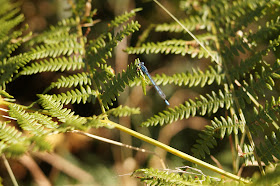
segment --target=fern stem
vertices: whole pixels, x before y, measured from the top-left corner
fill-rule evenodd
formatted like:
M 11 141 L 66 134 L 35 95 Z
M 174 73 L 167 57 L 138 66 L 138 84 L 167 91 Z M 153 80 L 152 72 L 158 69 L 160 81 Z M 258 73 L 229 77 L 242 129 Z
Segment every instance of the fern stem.
M 216 167 L 203 161 L 189 155 L 176 149 L 171 147 L 156 140 L 137 132 L 109 120 L 102 120 L 102 122 L 103 122 L 110 125 L 115 127 L 117 129 L 133 136 L 146 142 L 156 146 L 165 150 L 168 152 L 173 154 L 186 160 L 196 164 L 213 171 L 225 176 L 234 180 L 241 181 L 245 183 L 250 183 L 250 181 L 233 174 Z
M 10 176 L 14 186 L 18 186 L 18 184 L 11 168 L 8 161 L 3 153 L 2 157 L 4 164 Z

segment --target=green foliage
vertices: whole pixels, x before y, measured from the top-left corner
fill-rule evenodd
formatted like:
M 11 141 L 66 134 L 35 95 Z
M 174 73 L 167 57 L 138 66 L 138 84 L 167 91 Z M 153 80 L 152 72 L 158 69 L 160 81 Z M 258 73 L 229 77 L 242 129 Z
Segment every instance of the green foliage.
M 64 73 L 46 89 L 43 94 L 38 94 L 39 99 L 28 107 L 0 100 L 9 106 L 8 111 L 10 117 L 16 121 L 18 125 L 18 129 L 6 125 L 5 123 L 1 124 L 1 152 L 10 156 L 22 154 L 27 151 L 28 144 L 34 144 L 32 150 L 38 150 L 43 151 L 52 149 L 50 143 L 46 139 L 47 135 L 79 129 L 84 130 L 91 128 L 105 127 L 112 128 L 112 126 L 100 121 L 107 118 L 106 112 L 96 117 L 95 115 L 86 118 L 75 114 L 71 109 L 65 108 L 65 105 L 84 103 L 88 102 L 93 103 L 98 99 L 102 106 L 108 108 L 108 104 L 112 104 L 111 100 L 115 100 L 119 92 L 123 91 L 128 82 L 135 79 L 136 73 L 136 68 L 134 64 L 128 66 L 127 71 L 123 71 L 122 75 L 115 75 L 110 65 L 107 64 L 108 57 L 111 57 L 113 50 L 123 38 L 138 30 L 140 26 L 136 21 L 131 20 L 140 9 L 136 9 L 116 17 L 108 26 L 105 32 L 95 39 L 91 39 L 88 43 L 81 30 L 81 25 L 85 21 L 83 16 L 76 12 L 79 9 L 85 8 L 85 2 L 79 2 L 73 11 L 77 13 L 76 16 L 61 21 L 55 26 L 51 26 L 49 30 L 40 34 L 23 36 L 21 31 L 13 31 L 24 19 L 23 15 L 19 14 L 20 10 L 17 4 L 6 4 L 0 11 L 0 23 L 5 26 L 0 28 L 0 44 L 2 49 L 0 53 L 0 74 L 1 96 L 6 97 L 5 100 L 11 101 L 13 97 L 6 92 L 6 84 L 20 77 L 45 72 L 55 72 L 59 71 Z M 107 114 L 118 116 L 126 116 L 140 113 L 139 108 L 120 107 L 109 110 Z M 54 88 L 58 89 L 67 88 L 66 92 L 61 92 L 57 94 L 45 94 Z M 20 46 L 25 49 L 17 54 L 12 52 Z M 20 130 L 28 132 L 28 137 L 18 131 Z M 118 32 L 114 34 L 115 27 L 120 27 Z M 37 103 L 42 107 L 38 111 Z
M 278 165 L 273 171 L 267 173 L 266 175 L 255 180 L 254 181 L 251 185 L 261 186 L 262 185 L 278 185 L 280 182 L 280 170 Z
M 130 80 L 134 80 L 134 79 L 137 75 L 136 70 L 137 66 L 133 64 L 129 66 L 128 65 L 127 69 L 120 74 L 120 73 L 116 76 L 111 79 L 106 85 L 105 83 L 104 92 L 101 97 L 104 105 L 108 110 L 108 104 L 111 104 L 112 106 L 112 102 L 111 100 L 115 101 L 117 96 L 120 94 L 117 92 L 121 92 L 124 91 L 125 86 L 128 85 Z
M 106 112 L 108 115 L 112 115 L 118 117 L 122 117 L 129 116 L 133 114 L 140 114 L 141 112 L 140 113 L 140 108 L 131 108 L 127 106 L 124 106 L 124 108 L 121 104 L 119 107 L 111 109 Z
M 154 115 L 143 122 L 142 126 L 150 126 L 165 125 L 176 121 L 205 115 L 211 124 L 200 133 L 192 150 L 195 157 L 205 158 L 217 144 L 217 138 L 234 137 L 234 147 L 240 147 L 244 150 L 236 159 L 243 157 L 245 164 L 256 161 L 268 164 L 276 164 L 275 158 L 280 158 L 279 129 L 279 112 L 280 100 L 278 86 L 280 75 L 280 64 L 279 51 L 280 37 L 279 0 L 252 0 L 238 1 L 215 0 L 205 1 L 195 0 L 191 2 L 182 0 L 180 7 L 187 15 L 187 19 L 181 19 L 183 27 L 174 22 L 169 23 L 153 24 L 142 34 L 135 47 L 129 47 L 124 50 L 129 54 L 156 54 L 178 56 L 198 62 L 202 59 L 210 61 L 202 68 L 186 68 L 187 73 L 176 73 L 169 76 L 164 73 L 153 77 L 158 85 L 174 84 L 178 89 L 189 88 L 199 88 L 200 92 L 197 97 L 167 108 Z M 15 120 L 16 128 L 8 123 L 0 122 L 0 154 L 4 153 L 9 156 L 16 156 L 21 155 L 28 151 L 43 151 L 53 149 L 46 139 L 47 135 L 101 127 L 113 128 L 108 119 L 110 115 L 122 117 L 140 113 L 140 109 L 121 105 L 114 108 L 115 102 L 120 93 L 124 91 L 126 87 L 132 87 L 140 84 L 145 85 L 137 72 L 138 59 L 131 63 L 121 73 L 115 74 L 109 59 L 114 57 L 114 48 L 125 38 L 140 29 L 140 24 L 132 19 L 140 9 L 136 9 L 115 17 L 100 34 L 94 32 L 93 37 L 82 29 L 85 24 L 90 22 L 93 31 L 96 23 L 92 18 L 97 10 L 92 10 L 87 14 L 87 1 L 77 1 L 76 6 L 72 6 L 73 16 L 60 22 L 43 33 L 35 35 L 31 33 L 25 35 L 26 28 L 17 29 L 24 20 L 18 4 L 12 4 L 5 0 L 0 0 L 1 9 L 0 14 L 0 103 L 4 106 L 8 106 L 7 111 L 11 119 Z M 58 78 L 50 83 L 43 93 L 37 95 L 39 99 L 28 107 L 15 103 L 6 86 L 17 78 L 45 72 L 57 73 Z M 150 185 L 166 185 L 219 184 L 219 182 L 203 175 L 196 173 L 197 177 L 187 176 L 181 172 L 162 171 L 151 169 L 140 169 L 134 172 L 133 176 Z M 69 104 L 91 103 L 99 106 L 102 114 L 83 117 L 75 113 Z M 170 39 L 162 41 L 149 41 L 153 33 L 165 32 Z M 259 143 L 255 144 L 260 133 L 266 137 Z M 200 42 L 188 35 L 187 29 L 192 32 Z M 278 175 L 275 179 L 271 179 L 269 183 L 278 183 Z M 237 149 L 233 148 L 232 154 L 238 154 Z M 169 93 L 172 101 L 173 94 L 172 89 Z M 260 182 L 271 177 L 267 176 Z
M 4 153 L 8 156 L 16 156 L 21 155 L 26 152 L 30 144 L 30 141 L 20 132 L 14 127 L 13 127 L 1 122 L 0 125 L 0 152 L 1 154 Z
M 215 113 L 221 108 L 225 108 L 228 109 L 232 104 L 232 95 L 228 93 L 225 93 L 220 90 L 218 94 L 212 91 L 212 95 L 206 93 L 206 97 L 201 95 L 199 99 L 186 101 L 185 103 L 180 105 L 173 108 L 169 108 L 166 110 L 150 118 L 146 121 L 141 124 L 144 126 L 155 126 L 159 124 L 161 125 L 166 124 L 177 121 L 178 120 L 186 119 L 192 116 L 192 117 L 198 114 L 203 116 L 203 115 Z
M 132 176 L 137 178 L 141 180 L 140 181 L 149 185 L 197 185 L 195 184 L 203 185 L 207 185 L 215 183 L 220 183 L 216 180 L 211 178 L 204 175 L 198 174 L 199 173 L 194 174 L 190 172 L 189 174 L 179 169 L 180 170 L 173 170 L 175 171 L 169 170 L 165 170 L 161 171 L 156 169 L 151 168 L 149 169 L 139 169 L 135 171 L 132 175 Z M 181 174 L 182 172 L 186 174 Z

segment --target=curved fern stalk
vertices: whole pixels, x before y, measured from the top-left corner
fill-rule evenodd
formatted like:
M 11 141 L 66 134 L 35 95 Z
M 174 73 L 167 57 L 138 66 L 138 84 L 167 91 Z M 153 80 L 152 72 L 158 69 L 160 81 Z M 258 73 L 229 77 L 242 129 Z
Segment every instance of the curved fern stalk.
M 29 147 L 30 146 L 30 142 L 28 138 L 24 136 L 21 132 L 16 129 L 15 127 L 9 126 L 5 123 L 0 122 L 0 154 L 5 153 L 8 157 L 13 156 L 19 156 L 25 153 Z
M 214 92 L 212 90 L 212 95 L 206 93 L 206 97 L 205 97 L 201 95 L 199 99 L 186 101 L 184 105 L 182 104 L 173 108 L 169 108 L 166 110 L 150 118 L 146 121 L 141 124 L 143 126 L 155 126 L 159 124 L 161 125 L 170 123 L 175 122 L 175 121 L 189 118 L 190 116 L 194 116 L 198 113 L 199 115 L 203 115 L 211 113 L 215 113 L 217 112 L 219 108 L 224 108 L 228 109 L 233 104 L 232 95 L 227 93 L 223 93 L 220 89 L 218 95 Z
M 116 100 L 116 96 L 119 96 L 119 92 L 122 92 L 127 84 L 128 85 L 129 85 L 129 81 L 132 80 L 134 80 L 137 76 L 137 72 L 136 74 L 137 69 L 136 65 L 132 64 L 133 65 L 128 65 L 127 69 L 120 74 L 120 73 L 114 77 L 106 84 L 104 84 L 105 86 L 103 90 L 104 92 L 101 96 L 102 103 L 104 104 L 104 107 L 108 109 L 109 108 L 108 104 L 113 105 L 112 100 L 114 101 Z
M 84 129 L 87 127 L 83 125 L 85 124 L 87 120 L 84 118 L 74 114 L 70 109 L 65 108 L 64 109 L 62 104 L 54 99 L 53 98 L 53 97 L 49 95 L 45 95 L 39 94 L 38 96 L 39 98 L 38 103 L 41 104 L 44 109 L 44 112 L 53 117 L 59 118 L 57 119 L 64 124 L 60 125 L 59 129 L 63 130 L 78 129 Z
M 77 103 L 78 105 L 81 101 L 84 105 L 87 102 L 93 101 L 98 96 L 96 91 L 92 90 L 89 86 L 86 86 L 85 88 L 81 86 L 80 89 L 76 89 L 69 91 L 68 91 L 65 93 L 51 95 L 53 100 L 57 101 L 55 102 L 61 102 L 59 103 L 64 104 L 66 105 L 70 103 L 72 104 Z
M 140 113 L 140 108 L 131 108 L 127 106 L 124 106 L 124 108 L 121 104 L 119 107 L 111 109 L 106 112 L 108 115 L 112 115 L 116 117 L 124 117 L 129 116 L 133 114 L 140 114 L 141 112 Z
M 185 54 L 190 54 L 192 58 L 198 57 L 199 59 L 204 57 L 207 58 L 209 57 L 209 53 L 203 50 L 202 51 L 200 46 L 193 46 L 192 42 L 189 45 L 188 41 L 182 41 L 180 40 L 175 42 L 174 39 L 171 43 L 171 41 L 167 41 L 154 43 L 150 43 L 142 44 L 142 46 L 136 47 L 129 47 L 124 50 L 129 54 L 144 54 L 142 53 L 151 54 L 149 53 L 155 54 L 159 53 L 166 54 L 179 54 L 183 56 L 187 55 Z M 210 53 L 212 55 L 217 55 L 217 52 L 212 50 L 210 47 L 206 46 L 206 48 Z M 186 44 L 182 45 L 182 42 Z
M 45 93 L 54 88 L 58 88 L 56 89 L 63 88 L 67 88 L 86 85 L 91 85 L 92 83 L 88 73 L 83 72 L 81 73 L 76 73 L 76 74 L 65 77 L 66 76 L 61 76 L 56 82 L 52 82 L 51 85 L 43 92 Z
M 245 132 L 245 127 L 244 123 L 240 120 L 238 118 L 235 114 L 233 117 L 229 117 L 225 118 L 221 116 L 220 119 L 219 119 L 215 117 L 214 120 L 211 120 L 211 126 L 206 126 L 206 128 L 201 135 L 200 133 L 199 135 L 200 139 L 196 140 L 197 144 L 195 144 L 191 150 L 194 154 L 195 157 L 200 158 L 205 158 L 205 153 L 209 155 L 210 155 L 210 148 L 214 148 L 215 147 L 217 143 L 215 137 L 218 138 L 223 139 L 227 133 L 227 135 L 230 135 L 233 131 L 235 135 L 238 134 L 238 130 L 240 130 L 242 134 L 243 133 Z
M 38 62 L 33 63 L 29 66 L 24 67 L 20 72 L 19 75 L 27 75 L 36 74 L 38 73 L 50 71 L 51 72 L 55 71 L 76 70 L 81 69 L 84 67 L 84 63 L 83 62 L 82 57 L 78 56 L 79 57 L 73 56 L 75 57 L 71 57 L 65 58 L 66 57 L 58 58 L 52 58 L 41 61 L 37 63 Z

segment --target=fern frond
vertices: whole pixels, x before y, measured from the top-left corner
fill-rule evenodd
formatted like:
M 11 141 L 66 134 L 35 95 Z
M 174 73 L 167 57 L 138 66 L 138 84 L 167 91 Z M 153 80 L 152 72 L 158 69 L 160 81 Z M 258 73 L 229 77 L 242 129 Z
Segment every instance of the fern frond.
M 100 71 L 97 71 L 97 69 L 93 69 L 91 73 L 92 77 L 93 77 L 93 81 L 94 81 L 99 90 L 102 90 L 102 88 L 101 84 L 106 84 L 108 80 L 109 80 L 115 76 L 115 74 L 111 66 L 109 66 L 106 64 L 101 64 L 100 67 Z
M 29 66 L 24 67 L 19 73 L 21 75 L 27 75 L 36 74 L 38 73 L 50 71 L 51 72 L 56 71 L 75 70 L 82 69 L 84 66 L 83 60 L 81 56 L 77 57 L 73 56 L 75 57 L 71 57 L 65 58 L 66 57 L 58 58 L 54 58 L 46 59 L 37 63 L 38 62 L 33 63 Z
M 13 156 L 18 156 L 24 154 L 27 150 L 29 148 L 30 142 L 23 134 L 14 127 L 10 126 L 9 126 L 5 123 L 0 122 L 0 154 L 5 153 L 8 157 Z
M 197 184 L 202 185 L 206 184 L 207 185 L 216 182 L 212 179 L 203 175 L 195 175 L 191 174 L 187 175 L 187 173 L 185 174 L 177 173 L 178 169 L 173 172 L 166 170 L 161 171 L 156 169 L 151 168 L 149 169 L 139 169 L 135 171 L 132 175 L 132 176 L 140 179 L 140 181 L 145 183 L 149 185 L 195 185 Z
M 214 92 L 212 92 L 212 95 L 206 93 L 206 97 L 205 97 L 201 95 L 199 99 L 186 101 L 184 105 L 182 104 L 173 108 L 169 108 L 166 110 L 150 118 L 146 121 L 141 124 L 144 126 L 155 126 L 159 124 L 161 125 L 171 123 L 176 121 L 180 119 L 181 120 L 185 118 L 189 118 L 190 116 L 194 116 L 198 113 L 200 115 L 204 115 L 207 113 L 215 113 L 217 112 L 219 108 L 224 108 L 224 106 L 227 110 L 233 103 L 232 99 L 232 95 L 227 93 L 223 93 L 220 89 L 218 95 Z
M 237 31 L 240 30 L 256 19 L 254 18 L 261 17 L 264 13 L 266 8 L 271 7 L 274 1 L 270 2 L 263 0 L 249 0 L 247 1 L 235 1 L 232 3 L 225 1 L 211 2 L 212 5 L 210 10 L 212 15 L 214 15 L 215 22 L 220 29 L 218 30 L 224 34 L 221 37 L 225 38 L 231 35 Z
M 40 59 L 50 57 L 58 57 L 62 55 L 70 56 L 72 54 L 76 54 L 83 55 L 84 51 L 84 50 L 81 44 L 77 42 L 75 38 L 73 40 L 69 40 L 62 42 L 50 44 L 45 44 L 39 45 L 34 48 L 32 48 L 30 54 L 32 54 L 32 58 L 35 59 Z
M 210 148 L 215 148 L 213 147 L 217 145 L 217 142 L 214 136 L 214 134 L 215 134 L 213 130 L 204 130 L 203 132 L 198 135 L 200 139 L 196 140 L 196 144 L 194 145 L 193 146 L 191 150 L 192 151 L 194 156 L 198 158 L 204 158 L 207 156 L 205 156 L 206 154 L 210 155 Z
M 0 139 L 6 143 L 10 144 L 17 143 L 21 143 L 26 140 L 26 137 L 18 130 L 14 127 L 10 126 L 5 123 L 0 122 Z
M 140 29 L 140 24 L 136 21 L 132 21 L 125 26 L 115 35 L 109 32 L 103 34 L 97 38 L 97 40 L 90 41 L 89 45 L 87 48 L 87 62 L 90 66 L 94 67 L 99 66 L 103 63 L 106 63 L 106 59 L 112 57 L 112 52 L 115 46 L 126 36 L 127 36 L 136 31 Z
M 38 103 L 40 103 L 44 109 L 50 116 L 58 118 L 58 120 L 64 124 L 65 125 L 60 125 L 60 128 L 66 130 L 72 129 L 73 129 L 74 126 L 74 129 L 84 129 L 85 127 L 86 126 L 82 126 L 86 123 L 86 119 L 77 115 L 74 115 L 74 111 L 73 113 L 70 109 L 64 108 L 63 109 L 63 105 L 59 102 L 55 101 L 52 96 L 39 94 L 38 96 L 39 98 Z
M 55 129 L 59 127 L 57 122 L 53 121 L 52 118 L 42 114 L 38 113 L 40 112 L 35 112 L 33 113 L 29 113 L 32 117 L 33 118 L 40 124 L 46 128 L 49 129 Z
M 220 119 L 221 117 L 220 121 L 219 119 L 215 117 L 213 121 L 212 119 L 211 122 L 212 126 L 208 126 L 207 129 L 208 130 L 212 130 L 216 132 L 219 131 L 219 136 L 222 140 L 224 138 L 225 134 L 230 135 L 232 132 L 233 130 L 234 134 L 238 134 L 238 129 L 240 129 L 240 130 L 243 134 L 245 130 L 245 126 L 243 122 L 242 124 L 242 120 L 241 122 L 236 115 L 233 115 L 232 118 L 228 116 L 227 118 L 222 117 L 221 115 Z
M 126 12 L 121 15 L 114 18 L 114 20 L 112 20 L 109 24 L 108 29 L 110 30 L 114 28 L 114 27 L 118 27 L 119 25 L 123 24 L 128 21 L 131 20 L 129 19 L 133 17 L 137 14 L 136 13 L 142 10 L 142 8 L 136 8 L 138 9 L 134 9 L 129 12 Z
M 111 109 L 106 112 L 108 115 L 112 115 L 118 117 L 122 117 L 129 116 L 133 114 L 140 114 L 141 112 L 140 113 L 140 108 L 133 108 L 126 106 L 123 107 L 121 104 L 119 107 Z
M 31 61 L 31 57 L 29 55 L 25 54 L 19 54 L 19 55 L 5 59 L 1 62 L 0 63 L 0 75 L 1 73 L 0 82 L 0 86 L 4 86 L 11 81 L 12 81 L 12 76 L 13 78 L 14 74 L 18 72 L 18 69 L 22 67 L 26 64 Z
M 191 55 L 192 58 L 198 57 L 199 59 L 204 57 L 207 58 L 209 57 L 209 54 L 203 49 L 199 46 L 193 41 L 192 42 L 188 41 L 176 40 L 172 40 L 172 42 L 170 41 L 159 42 L 155 43 L 151 42 L 144 44 L 138 47 L 129 47 L 124 50 L 129 54 L 144 54 L 142 53 L 149 54 L 159 54 L 157 53 L 166 54 L 179 54 L 183 56 L 187 54 Z M 211 52 L 214 57 L 217 53 L 217 52 L 213 50 L 208 46 L 206 46 L 207 50 Z
M 278 117 L 280 110 L 279 103 L 280 105 L 280 98 L 276 99 L 273 97 L 271 97 L 271 101 L 266 101 L 264 106 L 259 106 L 258 108 L 254 107 L 254 110 L 250 114 L 251 117 L 248 116 L 248 125 L 251 132 L 256 135 L 260 132 L 257 131 L 264 131 L 264 128 L 267 128 L 272 125 L 276 128 L 279 128 L 279 126 L 277 122 L 279 120 Z
M 66 41 L 78 41 L 78 35 L 74 32 L 71 30 L 75 30 L 77 25 L 79 24 L 79 19 L 69 18 L 70 19 L 65 19 L 61 21 L 56 25 L 58 26 L 51 26 L 49 30 L 38 35 L 32 38 L 27 44 L 30 46 L 32 46 L 39 43 L 52 44 L 53 44 Z
M 65 77 L 66 76 L 61 76 L 56 82 L 52 82 L 51 85 L 43 92 L 46 92 L 54 88 L 58 88 L 56 89 L 62 88 L 66 88 L 75 87 L 79 85 L 80 86 L 87 85 L 91 85 L 92 83 L 90 78 L 89 77 L 88 73 L 82 72 L 83 73 L 79 73 Z
M 248 38 L 249 43 L 250 42 L 254 42 L 255 44 L 259 43 L 255 41 L 261 41 L 265 40 L 269 41 L 268 38 L 269 40 L 271 36 L 277 36 L 277 32 L 280 28 L 280 19 L 278 18 L 275 19 L 277 20 L 273 20 L 267 21 L 265 25 L 261 25 L 259 26 L 257 31 L 253 33 L 249 33 L 244 37 Z
M 36 121 L 34 117 L 27 112 L 21 107 L 15 104 L 10 104 L 9 107 L 9 115 L 17 120 L 17 122 L 23 130 L 29 131 L 35 135 L 40 135 L 38 136 L 44 135 L 48 133 L 45 129 L 44 131 L 44 126 L 40 124 Z
M 280 132 L 278 131 L 274 132 L 272 132 L 272 134 L 270 137 L 266 136 L 264 142 L 259 145 L 259 147 L 257 147 L 257 153 L 261 160 L 262 161 L 267 165 L 270 163 L 275 163 L 275 159 L 274 158 L 280 159 Z
M 200 16 L 191 16 L 186 19 L 182 20 L 179 21 L 190 31 L 199 30 L 205 29 L 210 30 L 211 26 L 211 21 L 208 20 L 203 18 Z M 158 32 L 175 32 L 182 33 L 187 32 L 180 26 L 179 26 L 177 22 L 173 22 L 175 23 L 167 23 L 159 24 L 155 26 L 155 31 Z
M 188 87 L 196 86 L 200 85 L 200 87 L 204 87 L 206 84 L 211 85 L 215 80 L 218 85 L 225 79 L 225 74 L 221 72 L 221 69 L 217 69 L 217 70 L 210 66 L 209 65 L 209 69 L 204 72 L 199 69 L 192 69 L 191 73 L 178 73 L 171 76 L 167 76 L 164 74 L 160 75 L 156 74 L 153 78 L 158 85 L 162 84 L 163 85 L 170 84 L 174 84 L 180 86 L 190 86 Z
M 254 163 L 255 161 L 255 157 L 253 153 L 253 149 L 254 150 L 251 145 L 248 144 L 244 144 L 243 147 L 243 154 L 239 155 L 244 158 L 244 163 L 246 166 L 250 163 L 248 162 Z
M 83 105 L 84 104 L 88 101 L 88 102 L 94 100 L 97 96 L 97 92 L 93 90 L 88 86 L 84 87 L 80 87 L 80 89 L 76 89 L 69 91 L 65 92 L 67 93 L 56 94 L 52 95 L 52 99 L 55 101 L 62 103 L 60 104 L 65 104 L 65 105 L 70 103 L 72 104 L 76 103 L 78 104 L 82 101 Z
M 0 25 L 1 23 L 0 32 L 0 38 L 2 38 L 9 34 L 13 28 L 20 24 L 20 23 L 24 21 L 24 17 L 23 14 L 21 14 L 13 18 L 8 20 L 4 19 L 1 19 L 0 17 Z
M 105 83 L 104 92 L 101 97 L 103 103 L 105 107 L 105 108 L 109 109 L 108 104 L 113 105 L 112 100 L 114 101 L 116 100 L 116 96 L 119 96 L 119 92 L 122 92 L 127 84 L 128 85 L 129 85 L 129 81 L 132 80 L 137 77 L 137 72 L 136 74 L 137 67 L 134 64 L 128 65 L 127 69 L 120 74 L 120 73 L 114 77 L 106 84 Z

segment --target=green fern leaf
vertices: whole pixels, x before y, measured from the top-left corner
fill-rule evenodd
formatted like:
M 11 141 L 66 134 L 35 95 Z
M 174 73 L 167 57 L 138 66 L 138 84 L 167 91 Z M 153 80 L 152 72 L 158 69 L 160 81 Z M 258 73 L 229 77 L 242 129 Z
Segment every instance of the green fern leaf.
M 121 104 L 119 107 L 111 109 L 106 112 L 108 115 L 112 115 L 118 117 L 122 117 L 129 116 L 133 114 L 140 114 L 140 108 L 131 108 L 127 106 L 124 106 L 124 108 Z
M 232 104 L 232 97 L 231 95 L 227 93 L 225 94 L 221 91 L 219 91 L 219 95 L 212 91 L 212 95 L 207 94 L 207 98 L 200 96 L 201 100 L 197 99 L 194 101 L 192 100 L 186 101 L 184 105 L 177 106 L 173 109 L 174 108 L 168 108 L 168 110 L 162 112 L 150 118 L 146 121 L 141 124 L 143 126 L 155 126 L 159 124 L 161 125 L 174 122 L 180 119 L 181 120 L 184 118 L 188 118 L 191 116 L 195 116 L 198 111 L 200 115 L 204 115 L 207 113 L 215 113 L 220 108 L 224 108 L 224 107 L 228 109 Z
M 270 161 L 270 163 L 275 163 L 275 161 L 274 157 L 278 159 L 280 159 L 280 134 L 278 130 L 276 133 L 274 131 L 270 137 L 266 136 L 265 135 L 265 140 L 263 143 L 262 142 L 258 148 L 257 146 L 257 153 L 262 161 L 267 165 L 268 165 Z
M 58 118 L 59 121 L 63 123 L 63 125 L 60 125 L 60 129 L 67 130 L 73 129 L 73 127 L 79 129 L 85 129 L 84 123 L 85 124 L 86 123 L 86 119 L 77 115 L 74 115 L 74 112 L 71 112 L 71 110 L 66 108 L 63 108 L 63 105 L 59 102 L 55 101 L 52 96 L 39 94 L 39 96 L 38 94 L 39 99 L 38 101 L 50 116 Z
M 91 80 L 88 73 L 83 72 L 81 73 L 76 73 L 76 74 L 65 77 L 66 76 L 61 76 L 56 82 L 52 82 L 50 86 L 44 91 L 44 93 L 54 88 L 58 88 L 56 89 L 63 88 L 69 88 L 79 86 L 88 85 L 92 85 Z
M 30 46 L 32 46 L 39 43 L 51 44 L 55 44 L 61 42 L 73 41 L 78 39 L 78 35 L 72 31 L 74 33 L 71 33 L 71 30 L 76 30 L 76 27 L 79 23 L 79 19 L 69 18 L 70 19 L 65 19 L 61 21 L 56 25 L 58 26 L 51 26 L 49 30 L 38 35 L 32 38 L 27 44 Z
M 123 14 L 114 18 L 115 19 L 111 21 L 108 27 L 109 30 L 114 29 L 112 28 L 117 27 L 122 24 L 123 24 L 128 21 L 133 17 L 137 14 L 136 13 L 142 10 L 142 8 L 136 8 L 138 9 L 134 9 L 129 12 L 126 12 Z
M 249 164 L 250 161 L 252 164 L 255 162 L 255 158 L 253 152 L 254 149 L 249 145 L 248 144 L 244 144 L 243 149 L 243 154 L 239 155 L 240 156 L 244 158 L 244 162 L 246 166 Z
M 126 85 L 129 85 L 129 81 L 134 79 L 137 75 L 136 71 L 137 67 L 133 64 L 128 66 L 126 71 L 123 71 L 121 75 L 119 74 L 111 79 L 108 83 L 109 84 L 105 84 L 104 91 L 104 92 L 101 97 L 102 99 L 102 101 L 105 107 L 105 108 L 109 109 L 108 104 L 112 105 L 112 100 L 114 101 L 119 94 L 120 91 L 121 93 L 124 89 Z
M 33 135 L 37 135 L 41 136 L 47 134 L 48 132 L 49 131 L 45 130 L 44 126 L 38 123 L 34 117 L 27 112 L 21 107 L 15 104 L 10 104 L 9 107 L 9 115 L 17 120 L 17 122 L 23 130 L 30 131 L 28 132 L 35 134 Z
M 103 63 L 106 63 L 106 59 L 110 58 L 112 56 L 112 52 L 115 46 L 117 46 L 118 42 L 122 40 L 125 36 L 127 36 L 136 31 L 140 29 L 140 24 L 137 22 L 131 21 L 131 23 L 129 23 L 120 30 L 117 34 L 113 35 L 112 33 L 108 32 L 103 34 L 96 39 L 97 40 L 90 41 L 89 45 L 87 48 L 87 56 L 86 60 L 89 65 L 93 67 L 99 66 Z M 108 41 L 105 40 L 107 39 Z
M 67 58 L 63 57 L 61 58 L 51 58 L 47 60 L 42 61 L 38 63 L 33 63 L 29 66 L 24 67 L 20 73 L 22 75 L 28 75 L 35 74 L 43 72 L 51 71 L 57 71 L 62 70 L 60 71 L 71 70 L 77 70 L 83 68 L 84 64 L 82 58 L 80 57 L 69 57 Z
M 0 75 L 1 73 L 0 82 L 0 86 L 4 86 L 11 81 L 12 81 L 12 76 L 13 78 L 14 74 L 18 72 L 18 69 L 22 67 L 29 62 L 30 62 L 31 58 L 29 55 L 25 54 L 19 54 L 19 55 L 12 57 L 11 57 L 6 60 L 5 58 L 3 62 L 0 62 Z
M 84 104 L 88 101 L 88 102 L 94 100 L 97 96 L 97 92 L 92 90 L 89 86 L 86 86 L 86 88 L 82 87 L 81 86 L 79 91 L 79 89 L 75 89 L 70 91 L 65 92 L 67 93 L 56 94 L 52 95 L 52 99 L 56 101 L 62 103 L 60 104 L 65 104 L 65 105 L 70 103 L 72 104 L 76 103 L 78 104 L 82 101 L 83 105 Z
M 238 134 L 238 128 L 243 134 L 245 130 L 245 125 L 241 122 L 243 121 L 238 120 L 238 117 L 235 115 L 232 116 L 234 117 L 227 117 L 225 120 L 225 118 L 221 116 L 221 120 L 215 117 L 214 120 L 211 121 L 212 126 L 207 129 L 207 130 L 220 131 L 219 133 L 220 133 L 219 137 L 222 139 L 224 138 L 225 134 L 230 135 L 232 132 L 233 130 L 234 134 Z
M 215 148 L 213 147 L 217 145 L 217 142 L 214 136 L 214 134 L 215 134 L 213 130 L 206 130 L 202 132 L 204 133 L 199 134 L 199 138 L 201 139 L 196 140 L 196 143 L 191 150 L 192 151 L 194 156 L 198 158 L 203 158 L 203 160 L 206 156 L 206 154 L 210 155 L 210 148 Z
M 180 86 L 189 86 L 189 87 L 201 85 L 199 86 L 204 87 L 207 83 L 207 85 L 211 85 L 215 80 L 218 85 L 225 79 L 225 75 L 220 70 L 216 70 L 212 67 L 210 65 L 210 69 L 203 72 L 199 69 L 195 70 L 196 69 L 192 69 L 192 73 L 178 73 L 171 76 L 167 76 L 164 74 L 160 75 L 156 74 L 153 78 L 158 85 L 174 84 Z
M 204 19 L 200 16 L 191 16 L 184 20 L 180 20 L 181 23 L 190 31 L 205 29 L 209 30 L 209 29 L 211 26 L 211 22 L 208 20 Z M 180 25 L 179 27 L 177 22 L 173 22 L 175 23 L 171 23 L 167 24 L 168 23 L 160 24 L 155 26 L 155 31 L 158 32 L 177 32 L 182 33 L 186 32 Z
M 29 113 L 37 122 L 46 128 L 50 129 L 54 129 L 58 128 L 58 123 L 52 120 L 52 118 L 42 114 L 38 113 L 40 112 L 35 112 L 33 113 Z
M 74 40 L 70 40 L 58 43 L 41 45 L 36 46 L 36 48 L 32 48 L 30 54 L 31 54 L 33 59 L 40 59 L 50 57 L 60 57 L 58 56 L 65 55 L 69 56 L 72 54 L 76 54 L 83 55 L 84 51 L 84 50 L 81 44 L 79 44 L 76 40 L 76 38 L 72 39 Z
M 199 59 L 203 57 L 208 58 L 209 56 L 208 52 L 207 52 L 199 46 L 193 46 L 193 43 L 188 43 L 188 41 L 177 40 L 169 41 L 168 41 L 153 43 L 152 42 L 141 45 L 143 46 L 135 47 L 129 47 L 124 50 L 129 54 L 144 54 L 142 53 L 149 54 L 159 54 L 157 53 L 166 54 L 179 54 L 183 56 L 187 55 L 185 54 L 190 54 L 192 58 L 198 57 Z M 210 47 L 206 46 L 207 50 L 210 51 L 213 56 L 217 56 L 217 52 L 212 50 Z
M 202 185 L 206 184 L 207 185 L 216 182 L 216 180 L 210 178 L 200 174 L 200 173 L 196 174 L 192 172 L 189 172 L 189 173 L 179 169 L 173 170 L 169 170 L 171 171 L 165 170 L 161 171 L 156 169 L 151 168 L 149 169 L 139 169 L 135 171 L 132 175 L 132 176 L 140 179 L 140 181 L 145 183 L 149 185 L 195 185 L 197 184 Z

